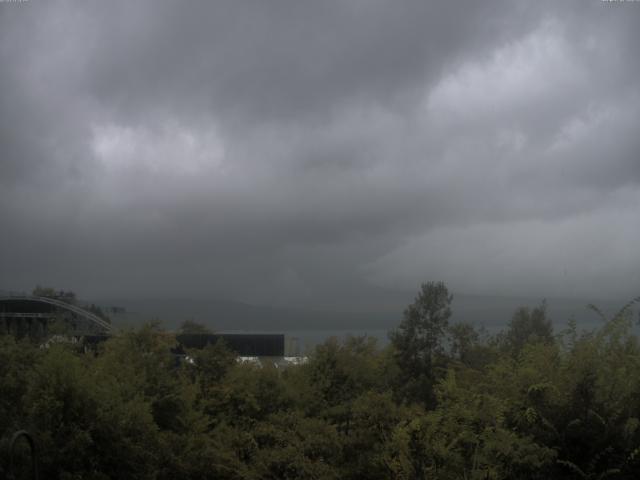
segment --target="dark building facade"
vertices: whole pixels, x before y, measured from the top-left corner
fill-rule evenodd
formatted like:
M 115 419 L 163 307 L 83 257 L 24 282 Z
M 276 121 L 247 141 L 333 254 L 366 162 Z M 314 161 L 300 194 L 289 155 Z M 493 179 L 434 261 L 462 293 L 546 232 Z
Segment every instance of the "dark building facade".
M 11 334 L 19 338 L 27 336 L 41 336 L 45 334 L 51 321 L 55 320 L 58 314 L 54 306 L 25 299 L 15 298 L 2 298 L 0 301 L 0 333 Z

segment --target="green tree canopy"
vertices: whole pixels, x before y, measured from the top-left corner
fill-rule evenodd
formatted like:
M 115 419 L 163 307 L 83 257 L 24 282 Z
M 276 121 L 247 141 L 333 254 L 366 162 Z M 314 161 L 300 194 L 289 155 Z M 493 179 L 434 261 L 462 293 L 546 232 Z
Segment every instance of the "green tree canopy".
M 190 319 L 188 319 L 183 321 L 178 329 L 178 334 L 209 334 L 214 333 L 207 326 L 201 323 Z
M 443 282 L 430 282 L 422 284 L 419 293 L 412 304 L 407 307 L 404 312 L 404 317 L 397 330 L 391 332 L 390 338 L 395 351 L 395 357 L 403 375 L 401 379 L 405 389 L 407 397 L 411 399 L 420 399 L 427 404 L 431 404 L 433 400 L 434 367 L 434 356 L 441 352 L 443 339 L 452 313 L 450 308 L 453 297 Z
M 547 308 L 546 303 L 544 300 L 540 306 L 531 309 L 527 307 L 521 307 L 517 309 L 512 318 L 505 333 L 502 338 L 505 348 L 513 354 L 519 353 L 526 344 L 534 342 L 549 343 L 553 343 L 553 327 L 551 321 L 547 315 Z

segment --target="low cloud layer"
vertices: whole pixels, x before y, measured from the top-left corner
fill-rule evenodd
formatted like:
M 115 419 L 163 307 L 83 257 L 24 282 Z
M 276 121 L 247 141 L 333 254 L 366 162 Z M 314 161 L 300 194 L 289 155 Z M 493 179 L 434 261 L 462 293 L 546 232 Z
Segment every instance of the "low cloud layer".
M 375 1 L 275 2 L 0 2 L 0 229 L 0 290 L 29 289 L 36 283 L 74 289 L 84 296 L 204 296 L 262 303 L 349 306 L 387 290 L 413 291 L 422 280 L 445 279 L 454 291 L 477 294 L 629 298 L 640 293 L 640 121 L 639 3 L 627 2 L 381 2 Z

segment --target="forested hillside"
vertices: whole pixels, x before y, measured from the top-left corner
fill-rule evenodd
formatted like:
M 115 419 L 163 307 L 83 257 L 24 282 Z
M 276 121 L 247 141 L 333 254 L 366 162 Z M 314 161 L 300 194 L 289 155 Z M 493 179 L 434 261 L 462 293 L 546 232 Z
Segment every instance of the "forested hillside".
M 506 329 L 494 337 L 477 331 L 471 325 L 448 323 L 454 303 L 443 283 L 424 284 L 414 302 L 405 310 L 403 322 L 390 334 L 390 345 L 381 349 L 372 338 L 331 339 L 317 347 L 306 364 L 281 369 L 236 363 L 235 354 L 219 343 L 191 353 L 194 362 L 179 362 L 171 352 L 176 337 L 153 324 L 118 334 L 88 354 L 73 344 L 58 343 L 45 348 L 7 336 L 0 337 L 0 432 L 3 436 L 1 469 L 7 471 L 7 436 L 26 427 L 38 442 L 41 478 L 82 479 L 553 479 L 637 478 L 640 467 L 640 344 L 633 330 L 632 302 L 594 331 L 580 332 L 572 322 L 562 331 L 553 331 L 543 304 L 536 309 L 518 309 Z

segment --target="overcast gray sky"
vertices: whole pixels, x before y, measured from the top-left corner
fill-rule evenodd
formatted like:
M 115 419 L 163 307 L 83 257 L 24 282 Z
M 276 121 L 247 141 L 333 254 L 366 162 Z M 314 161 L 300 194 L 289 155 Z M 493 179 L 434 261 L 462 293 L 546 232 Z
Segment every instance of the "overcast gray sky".
M 453 292 L 546 297 L 629 298 L 640 293 L 640 2 L 562 1 L 392 1 L 370 0 L 308 1 L 32 1 L 0 4 L 0 289 L 30 289 L 37 283 L 72 289 L 87 297 L 185 295 L 277 304 L 346 305 L 377 297 L 383 290 L 415 291 L 422 280 L 445 280 Z

